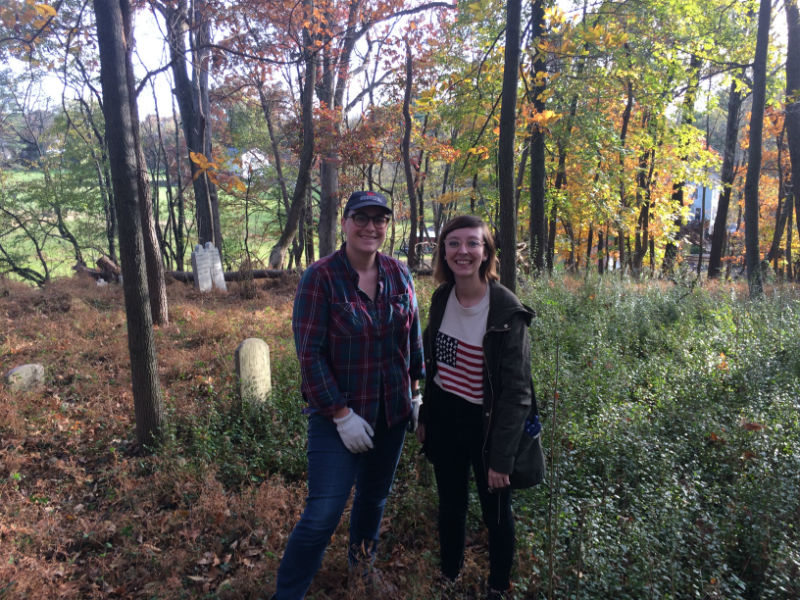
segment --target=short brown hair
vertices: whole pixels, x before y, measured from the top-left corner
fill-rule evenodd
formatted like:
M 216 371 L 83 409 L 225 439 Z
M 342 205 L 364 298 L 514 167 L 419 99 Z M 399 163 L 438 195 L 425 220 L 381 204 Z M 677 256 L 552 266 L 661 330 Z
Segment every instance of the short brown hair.
M 454 283 L 454 276 L 452 271 L 445 261 L 445 242 L 448 235 L 455 230 L 465 228 L 480 228 L 482 232 L 484 245 L 488 257 L 480 266 L 479 273 L 482 281 L 500 280 L 497 271 L 496 246 L 490 230 L 483 220 L 473 215 L 461 215 L 449 220 L 441 230 L 434 258 L 434 280 L 438 283 Z

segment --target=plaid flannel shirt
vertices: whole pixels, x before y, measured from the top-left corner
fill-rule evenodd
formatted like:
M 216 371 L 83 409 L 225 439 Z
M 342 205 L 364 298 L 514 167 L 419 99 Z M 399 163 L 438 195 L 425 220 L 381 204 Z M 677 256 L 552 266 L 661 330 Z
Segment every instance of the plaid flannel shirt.
M 378 253 L 378 289 L 374 302 L 358 288 L 358 274 L 349 263 L 343 245 L 340 250 L 312 264 L 303 274 L 295 296 L 292 326 L 302 379 L 301 390 L 310 410 L 330 418 L 339 409 L 347 405 L 374 427 L 379 413 L 379 402 L 383 400 L 388 427 L 398 424 L 410 415 L 411 379 L 424 379 L 425 373 L 419 312 L 411 275 L 404 265 L 391 257 Z

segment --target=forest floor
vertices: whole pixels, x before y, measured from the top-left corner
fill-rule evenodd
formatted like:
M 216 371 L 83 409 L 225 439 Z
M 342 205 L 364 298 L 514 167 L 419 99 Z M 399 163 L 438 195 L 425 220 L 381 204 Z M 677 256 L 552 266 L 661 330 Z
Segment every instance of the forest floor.
M 122 289 L 78 277 L 58 279 L 41 290 L 0 278 L 0 375 L 21 364 L 40 363 L 46 368 L 43 388 L 15 395 L 0 380 L 0 599 L 267 599 L 274 590 L 275 574 L 290 532 L 302 512 L 306 491 L 306 423 L 291 329 L 291 311 L 297 276 L 233 283 L 227 293 L 202 294 L 179 282 L 168 285 L 170 324 L 154 329 L 166 422 L 159 445 L 148 453 L 137 447 Z M 762 300 L 749 300 L 744 282 L 699 282 L 693 277 L 637 282 L 611 278 L 558 276 L 520 284 L 518 292 L 537 313 L 531 328 L 532 373 L 544 426 L 548 473 L 546 484 L 515 492 L 516 561 L 512 577 L 512 600 L 629 598 L 800 599 L 800 365 L 800 291 L 796 286 L 770 282 Z M 382 524 L 377 565 L 397 591 L 380 600 L 439 600 L 436 495 L 432 472 L 414 437 L 408 435 Z M 234 350 L 247 337 L 263 338 L 271 348 L 272 392 L 262 407 L 240 402 L 234 364 Z M 488 562 L 485 530 L 474 493 L 470 506 L 465 564 L 452 600 L 482 599 Z M 346 600 L 348 508 L 309 591 L 308 600 Z M 423 322 L 433 285 L 429 277 L 415 278 Z
M 40 290 L 0 279 L 0 373 L 26 363 L 42 363 L 47 373 L 44 389 L 14 396 L 0 383 L 0 598 L 268 598 L 274 588 L 274 576 L 288 536 L 303 507 L 305 492 L 304 474 L 293 477 L 262 472 L 244 484 L 230 485 L 213 460 L 204 462 L 170 454 L 170 446 L 155 453 L 141 453 L 135 446 L 134 417 L 122 292 L 119 286 L 97 287 L 91 279 L 60 279 Z M 169 284 L 170 324 L 156 329 L 159 373 L 169 420 L 185 422 L 195 413 L 198 422 L 216 390 L 233 389 L 235 347 L 246 337 L 261 337 L 269 343 L 273 362 L 293 353 L 290 319 L 296 278 L 260 280 L 245 299 L 236 283 L 227 294 L 202 294 L 180 283 Z M 433 574 L 431 549 L 436 549 L 434 506 L 400 519 L 390 498 L 382 536 L 390 538 L 378 561 L 403 598 L 431 598 Z M 308 598 L 344 598 L 346 581 L 346 518 L 342 520 Z M 475 597 L 467 581 L 463 597 Z M 478 540 L 468 559 L 482 549 Z M 471 585 L 478 589 L 477 569 Z

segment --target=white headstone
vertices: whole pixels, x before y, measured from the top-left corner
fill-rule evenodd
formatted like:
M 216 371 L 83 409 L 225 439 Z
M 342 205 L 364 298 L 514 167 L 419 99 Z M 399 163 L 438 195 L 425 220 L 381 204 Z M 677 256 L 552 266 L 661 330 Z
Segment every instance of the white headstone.
M 247 338 L 236 348 L 235 355 L 236 371 L 239 379 L 240 393 L 241 398 L 253 402 L 265 402 L 271 391 L 271 376 L 269 346 L 265 341 L 259 338 Z
M 212 288 L 212 284 L 210 264 L 210 255 L 205 251 L 201 245 L 197 244 L 191 254 L 191 260 L 194 277 L 194 286 L 202 292 L 210 291 Z
M 226 283 L 224 277 L 224 272 L 222 267 L 221 258 L 219 251 L 211 242 L 206 242 L 205 247 L 205 251 L 209 257 L 209 265 L 213 286 L 218 289 L 223 291 L 227 291 Z

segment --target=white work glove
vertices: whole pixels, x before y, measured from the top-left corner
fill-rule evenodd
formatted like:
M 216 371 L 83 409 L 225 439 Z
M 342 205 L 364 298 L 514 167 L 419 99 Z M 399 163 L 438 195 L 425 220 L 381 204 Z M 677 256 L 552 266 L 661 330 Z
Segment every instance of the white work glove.
M 419 420 L 419 416 L 420 408 L 422 404 L 422 394 L 418 391 L 412 395 L 411 400 L 411 418 L 408 424 L 408 431 L 413 432 L 417 431 Z
M 351 409 L 349 413 L 342 417 L 333 419 L 341 439 L 347 449 L 353 453 L 361 453 L 373 448 L 372 436 L 374 435 L 374 431 L 370 424 Z

